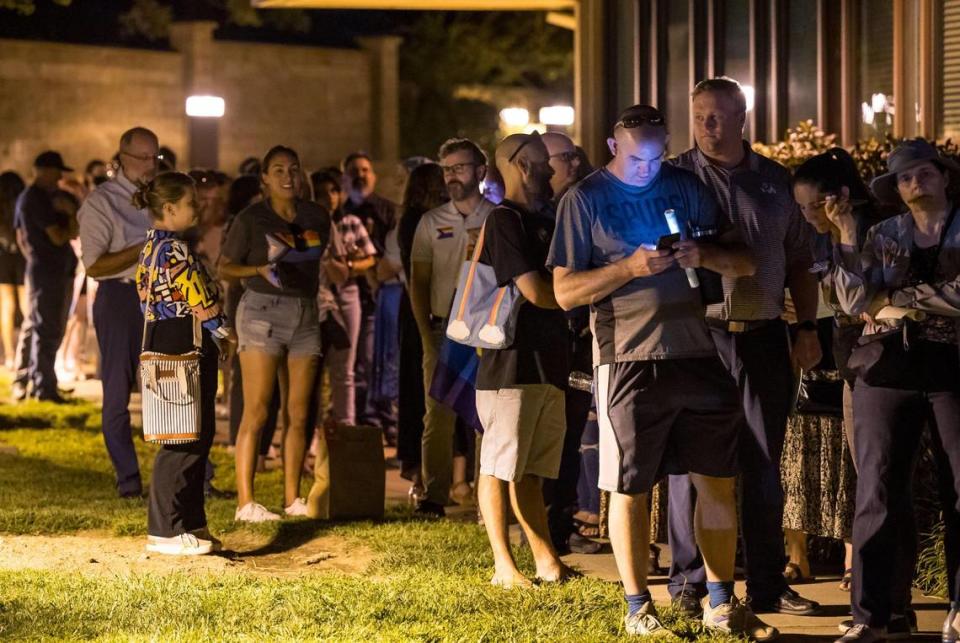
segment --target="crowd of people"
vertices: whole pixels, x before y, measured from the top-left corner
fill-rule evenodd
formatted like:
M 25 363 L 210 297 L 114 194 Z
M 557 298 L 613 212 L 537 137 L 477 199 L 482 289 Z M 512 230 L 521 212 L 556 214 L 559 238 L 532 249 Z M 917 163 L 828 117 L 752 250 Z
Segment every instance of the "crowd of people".
M 507 532 L 512 511 L 534 556 L 536 582 L 561 582 L 578 574 L 559 558 L 568 552 L 597 553 L 600 528 L 607 530 L 625 594 L 627 633 L 644 636 L 665 631 L 647 585 L 657 561 L 651 546 L 651 492 L 661 484 L 671 556 L 668 587 L 675 607 L 713 629 L 767 642 L 779 634 L 756 613 L 818 614 L 820 607 L 790 586 L 812 575 L 805 545 L 811 534 L 845 541 L 842 588 L 851 593 L 852 619 L 842 622 L 840 643 L 908 637 L 917 627 L 909 596 L 918 549 L 910 486 L 922 435 L 929 427 L 940 485 L 950 597 L 942 641 L 960 639 L 960 283 L 960 223 L 955 222 L 960 167 L 921 138 L 904 142 L 887 158 L 888 171 L 865 185 L 850 154 L 838 147 L 809 159 L 793 172 L 754 152 L 743 138 L 747 100 L 735 80 L 716 78 L 699 82 L 691 96 L 695 146 L 668 158 L 669 126 L 657 108 L 638 104 L 623 111 L 609 132 L 610 161 L 595 171 L 581 148 L 561 132 L 514 134 L 501 140 L 490 158 L 474 141 L 452 137 L 433 158 L 404 161 L 405 189 L 399 206 L 378 194 L 374 163 L 364 152 L 351 153 L 338 166 L 307 172 L 294 149 L 280 145 L 243 164 L 236 178 L 211 169 L 177 172 L 175 156 L 145 127 L 125 131 L 113 162 L 90 161 L 81 182 L 56 151 L 37 155 L 30 185 L 11 172 L 0 175 L 0 332 L 6 365 L 16 371 L 15 397 L 63 402 L 57 374 L 75 367 L 89 317 L 96 331 L 103 388 L 103 433 L 120 497 L 143 497 L 128 408 L 142 349 L 177 354 L 201 346 L 201 438 L 159 449 L 149 490 L 148 551 L 182 555 L 210 553 L 221 545 L 206 526 L 204 497 L 234 495 L 216 489 L 210 455 L 219 398 L 228 413 L 236 460 L 236 521 L 261 522 L 308 514 L 301 488 L 306 456 L 326 428 L 373 424 L 394 447 L 417 515 L 442 518 L 451 504 L 478 505 L 494 558 L 493 584 L 508 588 L 532 585 L 516 564 Z M 449 339 L 461 268 L 471 259 L 489 268 L 497 287 L 517 290 L 510 345 L 478 350 Z M 279 427 L 285 497 L 257 502 L 254 483 Z M 738 540 L 741 544 L 747 597 L 733 593 Z M 815 392 L 836 391 L 835 409 L 815 405 Z M 897 204 L 903 214 L 883 219 L 884 205 Z

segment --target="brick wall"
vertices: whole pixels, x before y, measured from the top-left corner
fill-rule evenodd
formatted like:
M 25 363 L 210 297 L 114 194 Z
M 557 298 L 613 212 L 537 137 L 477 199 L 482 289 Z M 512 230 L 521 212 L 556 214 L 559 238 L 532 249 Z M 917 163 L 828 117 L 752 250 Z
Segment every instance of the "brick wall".
M 119 135 L 130 126 L 143 125 L 157 132 L 162 143 L 177 152 L 180 167 L 189 167 L 189 129 L 184 110 L 185 97 L 192 93 L 211 93 L 224 97 L 227 111 L 219 124 L 219 167 L 232 174 L 246 156 L 262 156 L 271 145 L 283 143 L 297 149 L 308 169 L 333 164 L 352 149 L 378 150 L 379 132 L 373 127 L 373 105 L 396 103 L 396 96 L 386 96 L 372 77 L 372 50 L 329 49 L 210 40 L 197 46 L 197 40 L 212 36 L 212 30 L 191 30 L 189 42 L 177 53 L 16 40 L 0 40 L 0 170 L 13 169 L 28 177 L 33 158 L 43 149 L 57 149 L 67 162 L 80 170 L 93 157 L 108 159 L 115 153 Z

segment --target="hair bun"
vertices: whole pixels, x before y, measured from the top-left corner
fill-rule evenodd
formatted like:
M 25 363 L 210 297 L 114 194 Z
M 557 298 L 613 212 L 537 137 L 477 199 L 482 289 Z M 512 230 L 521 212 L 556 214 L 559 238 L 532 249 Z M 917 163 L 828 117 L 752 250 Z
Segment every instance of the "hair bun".
M 134 206 L 138 209 L 146 209 L 149 204 L 149 196 L 152 189 L 152 181 L 149 182 L 141 181 L 137 183 L 137 189 L 132 196 L 131 201 Z

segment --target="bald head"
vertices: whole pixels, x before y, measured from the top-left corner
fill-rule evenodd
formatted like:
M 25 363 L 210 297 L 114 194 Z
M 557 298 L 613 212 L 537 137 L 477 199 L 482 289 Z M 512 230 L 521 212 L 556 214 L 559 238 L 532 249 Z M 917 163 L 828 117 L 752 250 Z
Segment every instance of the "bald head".
M 496 167 L 503 179 L 506 198 L 531 207 L 535 208 L 550 200 L 553 194 L 550 182 L 553 172 L 550 166 L 547 149 L 539 133 L 531 134 L 513 134 L 504 138 L 496 148 L 495 157 Z

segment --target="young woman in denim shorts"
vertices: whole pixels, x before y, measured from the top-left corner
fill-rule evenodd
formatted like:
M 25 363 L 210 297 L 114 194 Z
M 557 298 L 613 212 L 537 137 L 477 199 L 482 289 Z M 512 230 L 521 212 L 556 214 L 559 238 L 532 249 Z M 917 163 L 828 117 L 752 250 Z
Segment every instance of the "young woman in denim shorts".
M 281 518 L 254 500 L 253 486 L 259 434 L 264 426 L 278 373 L 281 377 L 285 412 L 283 445 L 285 513 L 291 516 L 306 515 L 306 504 L 298 491 L 305 454 L 305 433 L 310 395 L 314 382 L 320 346 L 316 298 L 321 257 L 330 237 L 330 218 L 323 208 L 301 197 L 303 180 L 297 153 L 279 145 L 271 149 L 263 160 L 261 178 L 266 198 L 237 214 L 222 248 L 219 273 L 226 279 L 244 279 L 246 289 L 237 309 L 235 324 L 243 383 L 244 408 L 236 443 L 238 506 L 235 519 L 252 523 Z

